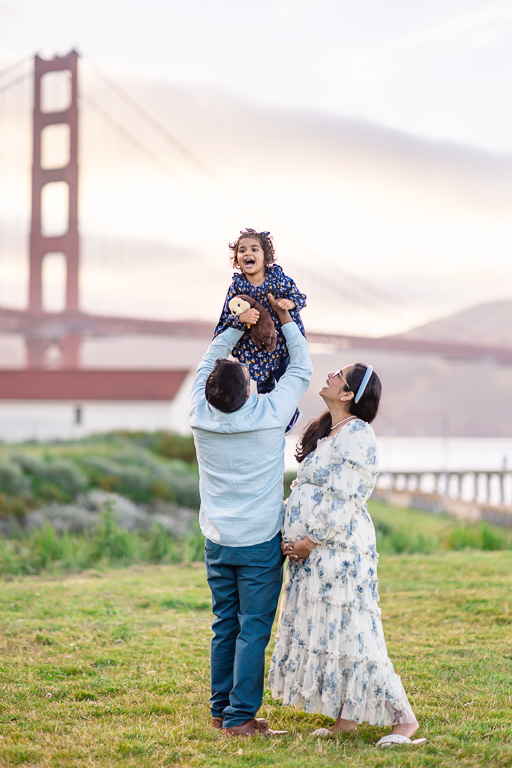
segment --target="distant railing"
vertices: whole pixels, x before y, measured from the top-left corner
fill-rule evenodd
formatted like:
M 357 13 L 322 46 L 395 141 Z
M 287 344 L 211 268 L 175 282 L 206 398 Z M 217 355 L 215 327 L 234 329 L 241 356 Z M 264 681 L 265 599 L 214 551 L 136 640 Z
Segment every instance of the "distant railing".
M 501 525 L 512 526 L 512 469 L 495 470 L 406 471 L 384 471 L 380 474 L 374 496 L 399 504 L 437 513 L 448 512 L 470 519 L 486 519 Z

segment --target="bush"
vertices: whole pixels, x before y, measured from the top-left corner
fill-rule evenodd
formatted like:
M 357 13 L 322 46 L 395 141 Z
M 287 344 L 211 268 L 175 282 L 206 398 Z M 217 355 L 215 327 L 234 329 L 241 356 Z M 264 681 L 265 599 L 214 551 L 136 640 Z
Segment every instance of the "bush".
M 145 468 L 157 477 L 163 477 L 166 473 L 166 466 L 153 455 L 144 450 L 136 449 L 134 450 L 127 450 L 111 454 L 111 460 L 121 465 L 128 466 L 134 466 L 138 468 Z
M 44 474 L 44 480 L 49 483 L 59 487 L 59 489 L 71 498 L 82 491 L 87 487 L 88 483 L 86 476 L 71 462 L 63 459 L 56 459 L 46 463 Z
M 490 526 L 484 522 L 477 526 L 462 526 L 454 528 L 449 531 L 445 539 L 445 544 L 448 549 L 455 550 L 460 550 L 468 548 L 490 551 L 494 551 L 512 548 L 512 543 L 509 536 L 504 532 Z
M 30 542 L 30 565 L 37 571 L 47 568 L 49 564 L 61 560 L 66 550 L 69 550 L 69 537 L 59 536 L 50 524 L 47 521 L 43 527 L 35 530 Z
M 199 562 L 204 560 L 204 553 L 205 539 L 201 531 L 198 523 L 196 523 L 193 528 L 193 529 L 183 543 L 181 551 L 182 555 L 181 559 L 185 562 Z
M 183 462 L 178 460 L 162 463 L 153 457 L 142 452 L 126 452 L 114 454 L 116 460 L 99 457 L 87 457 L 81 460 L 92 484 L 107 491 L 114 491 L 135 501 L 149 504 L 153 498 L 166 501 L 173 501 L 179 505 L 198 509 L 200 504 L 198 476 L 196 472 Z
M 93 484 L 97 485 L 98 481 L 106 476 L 115 475 L 120 467 L 111 460 L 110 459 L 98 456 L 86 456 L 81 459 L 81 468 L 86 474 L 89 480 Z
M 107 503 L 103 514 L 97 526 L 93 531 L 91 539 L 91 558 L 94 563 L 101 560 L 111 563 L 122 561 L 128 563 L 137 562 L 140 558 L 141 540 L 139 536 L 122 530 L 116 523 L 114 510 L 112 505 Z
M 18 521 L 23 521 L 28 511 L 34 507 L 33 502 L 29 495 L 16 496 L 12 497 L 0 493 L 0 519 L 14 518 Z
M 4 460 L 0 460 L 0 492 L 6 495 L 15 496 L 21 495 L 30 491 L 30 484 L 18 465 L 4 458 Z
M 158 455 L 168 459 L 180 459 L 188 463 L 197 463 L 193 437 L 180 435 L 176 433 L 166 431 L 144 432 L 116 431 L 113 435 L 119 437 L 136 444 Z
M 82 464 L 87 472 L 91 483 L 96 486 L 106 491 L 114 491 L 133 500 L 149 503 L 152 492 L 152 485 L 154 478 L 150 472 L 146 469 L 133 466 L 123 466 L 108 459 L 97 457 L 90 457 L 82 459 Z
M 25 454 L 17 454 L 12 457 L 12 460 L 18 464 L 24 472 L 38 476 L 38 475 L 43 476 L 44 472 L 45 462 L 41 459 L 37 457 Z
M 150 529 L 147 540 L 146 556 L 148 561 L 152 563 L 159 563 L 165 560 L 173 549 L 171 540 L 161 523 L 155 523 Z
M 296 477 L 296 471 L 288 471 L 284 473 L 284 498 L 287 499 L 290 495 L 291 491 L 290 490 L 290 486 L 293 481 Z
M 184 467 L 181 471 L 179 466 L 173 465 L 169 470 L 169 484 L 172 489 L 174 499 L 176 504 L 198 510 L 200 506 L 199 483 L 198 475 Z
M 60 502 L 71 501 L 75 496 L 86 488 L 88 484 L 87 478 L 78 468 L 75 464 L 64 459 L 51 459 L 45 461 L 29 455 L 16 455 L 13 459 L 32 479 L 32 489 L 35 495 L 46 500 L 54 500 Z
M 402 528 L 393 528 L 385 523 L 380 522 L 376 525 L 377 539 L 377 551 L 381 553 L 394 554 L 417 554 L 421 553 L 426 554 L 432 553 L 438 546 L 438 540 L 421 533 L 413 533 Z

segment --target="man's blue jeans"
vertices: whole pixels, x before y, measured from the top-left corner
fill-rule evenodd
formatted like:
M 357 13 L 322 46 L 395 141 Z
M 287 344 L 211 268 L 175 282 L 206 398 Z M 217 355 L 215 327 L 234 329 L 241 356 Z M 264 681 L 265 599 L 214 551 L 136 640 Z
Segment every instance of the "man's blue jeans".
M 211 715 L 224 718 L 224 727 L 233 727 L 254 718 L 262 702 L 264 679 L 265 650 L 269 640 L 282 584 L 282 568 L 281 533 L 269 541 L 249 547 L 228 547 L 217 544 L 207 539 L 205 545 L 205 556 L 208 582 L 212 593 L 212 608 L 215 618 L 212 625 L 214 635 L 211 642 Z

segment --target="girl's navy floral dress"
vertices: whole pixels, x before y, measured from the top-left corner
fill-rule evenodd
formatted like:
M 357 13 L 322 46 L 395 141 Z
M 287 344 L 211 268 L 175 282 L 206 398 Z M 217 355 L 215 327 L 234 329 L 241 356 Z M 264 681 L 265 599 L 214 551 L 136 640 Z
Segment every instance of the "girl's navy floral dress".
M 317 544 L 303 564 L 289 560 L 285 585 L 282 593 L 278 635 L 270 667 L 269 684 L 273 696 L 306 711 L 377 725 L 414 722 L 415 718 L 400 679 L 388 657 L 378 601 L 377 559 L 375 531 L 366 503 L 372 492 L 378 475 L 375 434 L 371 426 L 362 420 L 349 421 L 334 437 L 323 438 L 301 464 L 286 509 L 283 540 L 293 541 L 307 536 Z
M 279 265 L 275 264 L 266 268 L 266 274 L 264 282 L 260 285 L 255 287 L 249 282 L 243 273 L 234 273 L 232 283 L 228 291 L 220 319 L 214 333 L 214 338 L 228 327 L 234 327 L 240 329 L 244 327 L 235 316 L 231 315 L 228 304 L 232 297 L 241 294 L 249 295 L 261 303 L 269 312 L 276 327 L 277 339 L 276 349 L 271 352 L 263 350 L 253 343 L 248 330 L 235 346 L 231 354 L 241 362 L 249 365 L 250 377 L 260 385 L 267 380 L 278 379 L 284 373 L 288 360 L 288 352 L 284 336 L 276 314 L 271 308 L 267 296 L 269 292 L 276 298 L 286 298 L 295 301 L 296 309 L 291 310 L 291 315 L 304 336 L 304 329 L 299 312 L 306 304 L 306 296 L 300 293 L 295 283 L 290 277 L 286 276 Z

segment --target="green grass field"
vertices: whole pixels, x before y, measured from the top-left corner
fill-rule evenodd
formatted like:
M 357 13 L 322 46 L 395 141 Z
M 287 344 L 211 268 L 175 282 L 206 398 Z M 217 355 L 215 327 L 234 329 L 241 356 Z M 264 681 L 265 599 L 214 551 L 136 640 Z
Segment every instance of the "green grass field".
M 259 740 L 225 739 L 208 725 L 208 650 L 211 618 L 209 596 L 203 565 L 165 566 L 135 566 L 125 570 L 87 571 L 79 575 L 26 577 L 3 582 L 0 597 L 0 766 L 73 766 L 159 768 L 165 766 L 282 766 L 286 767 L 461 766 L 512 766 L 512 552 L 463 552 L 428 555 L 383 555 L 379 565 L 381 604 L 390 655 L 401 676 L 429 745 L 415 750 L 376 751 L 374 743 L 385 730 L 366 726 L 331 743 L 311 740 L 308 733 L 327 722 L 324 718 L 281 707 L 265 694 L 262 711 L 273 726 L 289 729 L 289 735 L 281 739 Z

